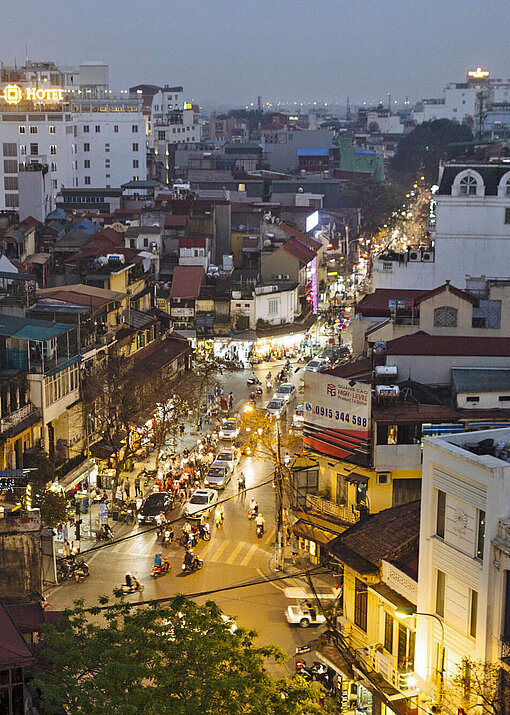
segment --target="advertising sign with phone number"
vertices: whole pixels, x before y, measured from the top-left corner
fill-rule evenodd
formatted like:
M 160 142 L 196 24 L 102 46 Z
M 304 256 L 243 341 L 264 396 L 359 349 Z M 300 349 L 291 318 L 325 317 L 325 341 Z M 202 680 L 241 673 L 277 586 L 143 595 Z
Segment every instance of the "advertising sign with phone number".
M 371 403 L 371 386 L 360 382 L 350 385 L 348 379 L 337 377 L 323 373 L 306 372 L 304 380 L 305 385 L 304 402 L 304 443 L 315 451 L 366 467 L 370 462 L 370 425 Z

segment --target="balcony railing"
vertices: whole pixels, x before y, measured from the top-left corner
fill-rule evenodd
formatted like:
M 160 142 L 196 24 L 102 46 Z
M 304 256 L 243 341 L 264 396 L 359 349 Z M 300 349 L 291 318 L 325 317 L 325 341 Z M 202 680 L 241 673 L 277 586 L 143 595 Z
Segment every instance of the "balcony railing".
M 25 418 L 29 416 L 34 409 L 33 405 L 29 403 L 26 405 L 8 415 L 7 417 L 0 419 L 0 433 L 3 433 L 21 423 Z
M 355 513 L 350 509 L 344 506 L 335 503 L 316 495 L 306 494 L 306 507 L 317 513 L 334 518 L 347 523 L 354 524 L 358 519 Z

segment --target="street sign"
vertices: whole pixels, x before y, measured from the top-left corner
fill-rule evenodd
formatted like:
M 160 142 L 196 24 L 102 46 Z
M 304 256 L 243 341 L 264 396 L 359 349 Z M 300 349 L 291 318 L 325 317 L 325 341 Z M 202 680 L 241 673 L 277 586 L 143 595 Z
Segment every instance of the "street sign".
M 308 645 L 304 645 L 302 646 L 296 647 L 296 655 L 310 652 L 311 651 L 311 647 Z

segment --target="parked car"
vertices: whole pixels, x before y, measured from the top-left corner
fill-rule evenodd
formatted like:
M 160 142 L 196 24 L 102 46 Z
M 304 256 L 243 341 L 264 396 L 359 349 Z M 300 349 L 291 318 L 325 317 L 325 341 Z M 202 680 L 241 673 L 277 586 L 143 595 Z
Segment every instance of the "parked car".
M 238 422 L 236 418 L 224 418 L 221 423 L 219 433 L 219 438 L 226 440 L 234 440 L 238 436 L 239 432 L 239 427 Z
M 149 495 L 144 501 L 137 517 L 140 524 L 146 524 L 155 523 L 157 518 L 161 512 L 166 514 L 173 506 L 173 500 L 171 495 L 166 492 L 157 492 Z
M 287 407 L 287 403 L 285 400 L 273 398 L 267 405 L 265 409 L 268 414 L 274 416 L 279 419 L 285 414 Z
M 322 369 L 326 367 L 330 364 L 329 358 L 321 356 L 313 359 L 304 367 L 306 371 L 318 372 Z
M 298 429 L 303 427 L 304 419 L 304 406 L 305 405 L 301 404 L 297 406 L 295 411 L 293 415 L 292 421 L 293 427 Z
M 282 383 L 278 388 L 274 394 L 273 399 L 281 399 L 288 402 L 296 396 L 296 389 L 294 385 L 290 383 Z
M 216 455 L 215 462 L 228 464 L 232 472 L 236 467 L 239 462 L 240 458 L 239 450 L 235 448 L 224 448 Z
M 204 485 L 210 487 L 222 489 L 227 485 L 231 478 L 232 470 L 228 463 L 215 461 L 211 466 L 204 480 Z
M 185 517 L 190 518 L 200 518 L 204 514 L 209 517 L 213 508 L 218 499 L 218 495 L 216 491 L 212 489 L 197 489 L 190 498 L 184 512 Z

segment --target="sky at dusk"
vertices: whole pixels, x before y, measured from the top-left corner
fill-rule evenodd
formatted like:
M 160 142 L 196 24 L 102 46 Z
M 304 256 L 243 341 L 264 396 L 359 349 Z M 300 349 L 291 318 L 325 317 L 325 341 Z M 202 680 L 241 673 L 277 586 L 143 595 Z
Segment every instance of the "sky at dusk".
M 53 60 L 65 66 L 90 61 L 104 61 L 110 65 L 110 85 L 115 90 L 139 83 L 183 85 L 188 98 L 206 104 L 248 104 L 261 95 L 264 101 L 314 100 L 343 103 L 348 95 L 352 102 L 382 99 L 390 90 L 395 100 L 439 95 L 447 81 L 463 81 L 466 70 L 479 65 L 490 70 L 492 77 L 510 77 L 510 0 L 386 0 L 365 0 L 361 2 L 341 0 L 78 0 L 58 1 L 22 0 L 2 3 L 2 38 L 0 58 L 5 64 L 24 63 L 27 45 L 30 60 Z

